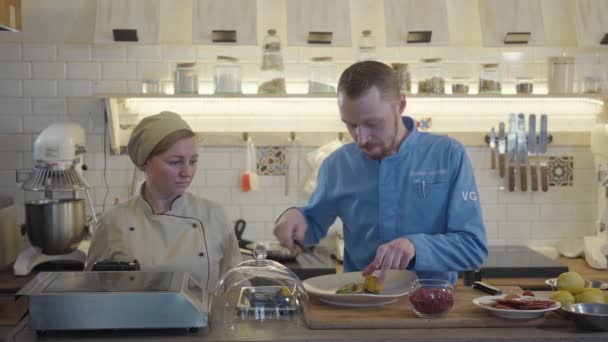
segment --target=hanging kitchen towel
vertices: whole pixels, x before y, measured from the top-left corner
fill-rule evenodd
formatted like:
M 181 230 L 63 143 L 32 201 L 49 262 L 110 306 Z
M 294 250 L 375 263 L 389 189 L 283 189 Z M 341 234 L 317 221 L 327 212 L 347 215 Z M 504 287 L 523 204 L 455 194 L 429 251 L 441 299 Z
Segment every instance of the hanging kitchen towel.
M 250 191 L 257 191 L 259 188 L 259 180 L 257 170 L 258 169 L 257 165 L 258 161 L 257 154 L 257 148 L 250 137 L 248 146 L 249 148 L 250 161 L 251 163 L 249 168 L 250 172 L 249 176 L 250 186 Z
M 317 149 L 310 152 L 306 155 L 306 159 L 308 164 L 310 168 L 307 178 L 303 183 L 301 187 L 302 192 L 307 195 L 311 195 L 316 188 L 317 184 L 317 178 L 319 169 L 323 161 L 332 153 L 343 145 L 343 142 L 339 139 L 335 139 Z

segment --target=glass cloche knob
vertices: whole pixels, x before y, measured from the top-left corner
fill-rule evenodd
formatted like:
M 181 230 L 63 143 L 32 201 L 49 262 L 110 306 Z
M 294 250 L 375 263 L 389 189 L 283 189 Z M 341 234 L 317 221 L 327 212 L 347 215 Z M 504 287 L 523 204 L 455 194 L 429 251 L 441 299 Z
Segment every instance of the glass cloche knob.
M 253 256 L 256 261 L 256 265 L 258 263 L 264 263 L 268 253 L 266 248 L 263 243 L 258 243 L 255 247 L 253 251 Z

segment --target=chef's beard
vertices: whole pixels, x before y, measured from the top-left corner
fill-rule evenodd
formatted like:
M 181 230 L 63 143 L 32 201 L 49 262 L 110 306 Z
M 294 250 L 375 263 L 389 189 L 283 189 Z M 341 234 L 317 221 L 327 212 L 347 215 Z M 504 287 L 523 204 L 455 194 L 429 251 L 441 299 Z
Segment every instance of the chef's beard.
M 369 141 L 364 145 L 359 147 L 370 159 L 375 160 L 380 160 L 384 158 L 393 154 L 396 149 L 396 143 L 398 131 L 398 119 L 396 118 L 394 122 L 393 129 L 392 133 L 384 144 L 380 144 L 379 142 Z

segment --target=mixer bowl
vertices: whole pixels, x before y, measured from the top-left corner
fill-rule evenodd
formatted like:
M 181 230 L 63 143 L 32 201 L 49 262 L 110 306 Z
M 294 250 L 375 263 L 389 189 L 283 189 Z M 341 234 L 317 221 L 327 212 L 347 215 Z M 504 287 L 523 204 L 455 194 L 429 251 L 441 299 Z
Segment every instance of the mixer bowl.
M 86 223 L 85 216 L 85 204 L 83 199 L 68 199 L 54 200 L 44 199 L 25 202 L 25 206 L 26 222 L 25 227 L 30 243 L 35 246 L 41 249 L 44 254 L 51 255 L 60 255 L 69 253 L 75 250 L 84 236 Z

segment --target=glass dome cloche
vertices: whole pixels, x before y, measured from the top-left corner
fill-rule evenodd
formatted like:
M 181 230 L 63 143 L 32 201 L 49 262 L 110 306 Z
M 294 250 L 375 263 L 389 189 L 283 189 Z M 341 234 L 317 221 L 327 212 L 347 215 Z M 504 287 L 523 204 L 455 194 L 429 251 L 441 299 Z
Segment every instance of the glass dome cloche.
M 301 281 L 293 272 L 280 263 L 266 259 L 267 251 L 264 245 L 258 243 L 253 252 L 254 259 L 242 262 L 224 274 L 211 296 L 210 319 L 212 325 L 235 324 L 246 321 L 262 322 L 269 321 L 296 321 L 301 322 L 303 311 L 308 302 L 308 297 Z

